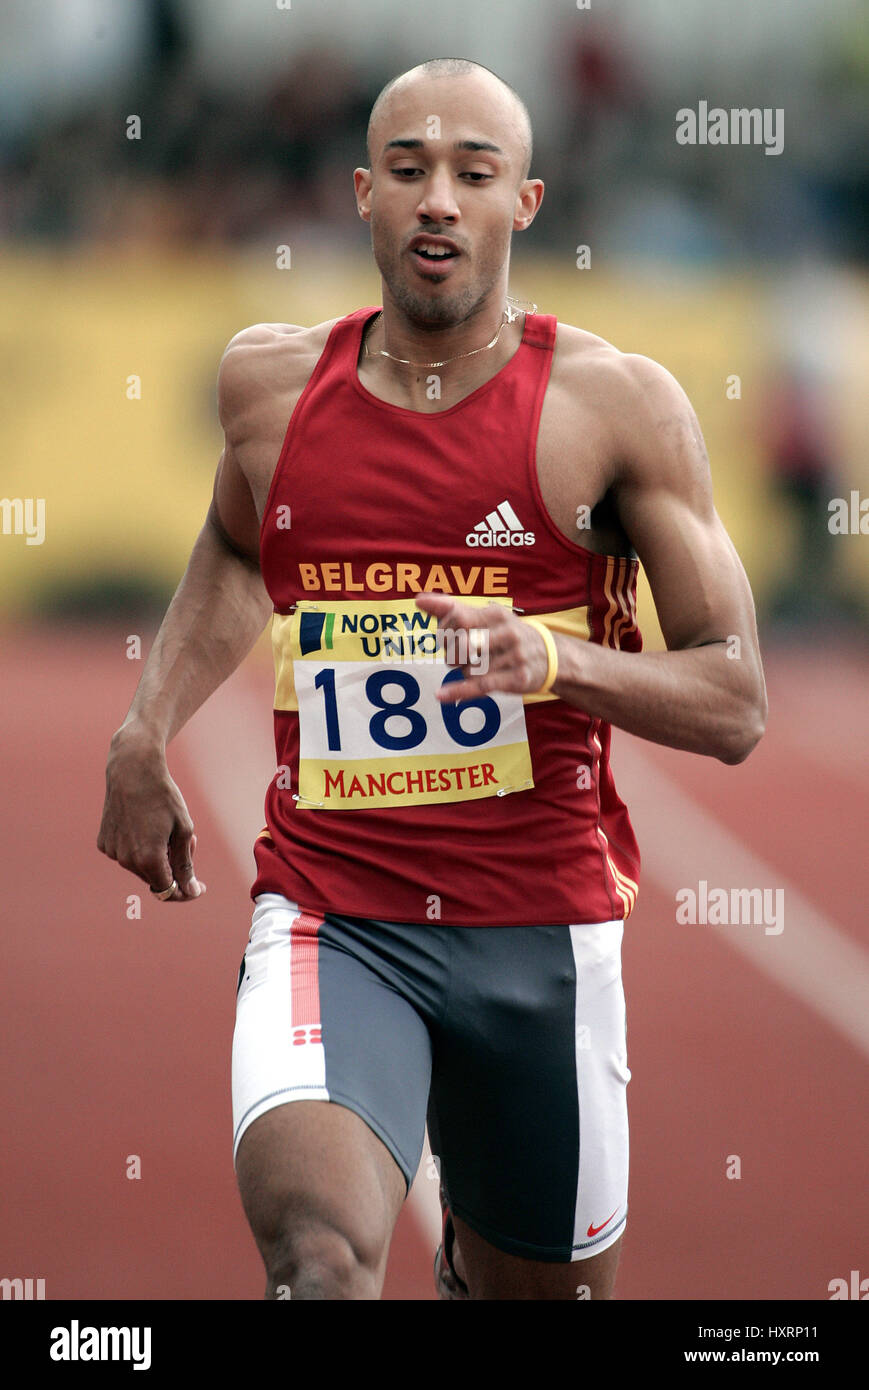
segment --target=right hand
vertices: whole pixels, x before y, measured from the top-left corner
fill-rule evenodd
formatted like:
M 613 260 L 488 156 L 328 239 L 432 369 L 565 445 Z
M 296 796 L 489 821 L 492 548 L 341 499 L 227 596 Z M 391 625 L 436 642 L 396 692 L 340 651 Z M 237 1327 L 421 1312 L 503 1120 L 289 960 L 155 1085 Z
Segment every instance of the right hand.
M 106 795 L 97 842 L 100 851 L 143 880 L 157 892 L 168 888 L 174 877 L 178 886 L 167 902 L 186 901 L 206 892 L 206 885 L 195 878 L 193 860 L 196 844 L 192 820 L 179 790 L 169 774 L 163 752 L 151 742 L 120 730 L 113 738 L 106 770 Z

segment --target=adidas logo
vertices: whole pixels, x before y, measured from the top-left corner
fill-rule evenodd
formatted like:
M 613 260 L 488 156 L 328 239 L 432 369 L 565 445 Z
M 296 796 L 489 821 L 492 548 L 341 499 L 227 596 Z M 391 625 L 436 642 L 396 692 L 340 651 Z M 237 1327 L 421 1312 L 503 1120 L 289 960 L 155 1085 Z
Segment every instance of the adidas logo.
M 505 499 L 466 535 L 465 541 L 468 546 L 495 546 L 503 548 L 524 545 L 532 545 L 536 542 L 534 533 L 524 529 L 509 501 Z

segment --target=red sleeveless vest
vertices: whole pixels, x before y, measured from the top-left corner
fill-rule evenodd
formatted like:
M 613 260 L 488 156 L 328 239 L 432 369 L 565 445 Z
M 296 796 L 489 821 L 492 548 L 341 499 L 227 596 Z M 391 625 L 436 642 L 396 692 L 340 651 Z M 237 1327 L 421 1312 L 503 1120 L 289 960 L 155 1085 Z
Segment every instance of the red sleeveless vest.
M 290 420 L 265 509 L 261 532 L 261 572 L 275 608 L 272 632 L 276 678 L 274 721 L 278 767 L 265 798 L 266 827 L 254 844 L 257 873 L 251 892 L 280 892 L 308 910 L 396 921 L 472 926 L 589 923 L 626 918 L 636 902 L 640 858 L 627 811 L 617 796 L 609 766 L 610 726 L 553 696 L 495 695 L 444 706 L 434 696 L 456 658 L 436 649 L 436 620 L 413 603 L 421 590 L 447 592 L 471 603 L 502 602 L 577 638 L 637 652 L 642 644 L 636 621 L 636 560 L 598 555 L 563 537 L 544 508 L 537 479 L 535 441 L 557 333 L 554 316 L 529 314 L 517 352 L 493 377 L 451 408 L 430 415 L 383 402 L 362 386 L 356 370 L 363 329 L 378 310 L 368 306 L 337 322 Z

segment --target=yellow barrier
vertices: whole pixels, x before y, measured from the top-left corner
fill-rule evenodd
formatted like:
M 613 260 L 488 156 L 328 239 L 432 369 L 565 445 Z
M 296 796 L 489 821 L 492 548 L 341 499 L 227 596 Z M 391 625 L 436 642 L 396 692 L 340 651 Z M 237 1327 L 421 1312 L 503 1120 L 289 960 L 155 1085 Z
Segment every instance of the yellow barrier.
M 0 602 L 7 617 L 25 613 L 44 596 L 77 589 L 94 579 L 124 577 L 174 589 L 208 506 L 221 440 L 213 396 L 216 371 L 225 342 L 243 326 L 256 321 L 319 322 L 381 298 L 372 262 L 339 255 L 293 260 L 292 270 L 279 270 L 267 252 L 146 257 L 141 254 L 4 253 L 0 260 L 0 299 L 4 305 L 0 383 L 4 440 L 0 497 L 45 500 L 45 538 L 29 546 L 22 535 L 0 534 Z M 600 334 L 624 350 L 644 353 L 663 363 L 684 386 L 699 416 L 709 449 L 718 508 L 739 550 L 759 599 L 766 593 L 787 539 L 787 520 L 771 504 L 756 430 L 766 367 L 757 281 L 695 276 L 655 283 L 646 276 L 561 269 L 548 260 L 514 260 L 512 292 L 567 321 Z M 869 427 L 861 407 L 867 348 L 864 341 L 838 408 L 848 458 L 866 458 Z M 869 543 L 845 537 L 846 567 L 865 590 L 869 585 Z M 650 597 L 643 583 L 641 621 L 651 645 L 660 643 Z M 728 398 L 727 381 L 734 373 L 741 379 L 741 399 Z

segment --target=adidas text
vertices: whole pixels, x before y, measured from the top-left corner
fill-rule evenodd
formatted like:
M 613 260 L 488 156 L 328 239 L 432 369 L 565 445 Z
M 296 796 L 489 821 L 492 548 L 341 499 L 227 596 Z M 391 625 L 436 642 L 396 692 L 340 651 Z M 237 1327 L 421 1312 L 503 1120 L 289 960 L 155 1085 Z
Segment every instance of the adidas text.
M 496 546 L 504 548 L 512 546 L 531 545 L 535 543 L 535 533 L 528 531 L 497 531 L 486 531 L 480 532 L 472 531 L 467 534 L 465 539 L 467 546 L 484 547 Z

